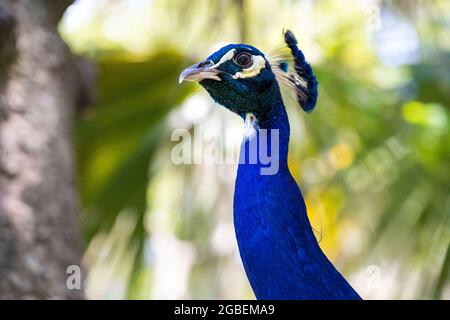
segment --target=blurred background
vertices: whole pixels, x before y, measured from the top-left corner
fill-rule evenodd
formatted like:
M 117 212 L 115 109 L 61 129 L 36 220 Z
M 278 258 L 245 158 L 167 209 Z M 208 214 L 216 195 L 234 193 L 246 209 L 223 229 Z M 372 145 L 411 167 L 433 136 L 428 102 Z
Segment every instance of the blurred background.
M 312 64 L 320 83 L 318 105 L 312 114 L 303 114 L 292 99 L 286 97 L 292 130 L 289 160 L 291 170 L 303 192 L 313 227 L 321 232 L 320 246 L 359 293 L 366 299 L 450 299 L 450 196 L 449 149 L 450 61 L 450 2 L 443 0 L 426 1 L 414 0 L 385 1 L 369 0 L 281 0 L 170 1 L 166 0 L 78 0 L 67 9 L 59 25 L 60 33 L 74 52 L 94 60 L 97 66 L 96 103 L 76 114 L 75 129 L 78 177 L 82 203 L 83 261 L 87 274 L 85 285 L 87 297 L 95 299 L 217 299 L 241 299 L 254 298 L 241 265 L 232 224 L 232 202 L 236 164 L 173 164 L 170 155 L 177 142 L 171 140 L 172 131 L 181 128 L 193 131 L 195 126 L 214 128 L 224 133 L 231 128 L 241 131 L 242 122 L 234 114 L 215 104 L 200 86 L 190 83 L 178 84 L 178 74 L 187 66 L 204 58 L 226 43 L 247 42 L 266 52 L 281 42 L 282 28 L 289 28 L 295 33 L 306 56 Z M 237 151 L 240 135 L 214 142 L 219 149 Z

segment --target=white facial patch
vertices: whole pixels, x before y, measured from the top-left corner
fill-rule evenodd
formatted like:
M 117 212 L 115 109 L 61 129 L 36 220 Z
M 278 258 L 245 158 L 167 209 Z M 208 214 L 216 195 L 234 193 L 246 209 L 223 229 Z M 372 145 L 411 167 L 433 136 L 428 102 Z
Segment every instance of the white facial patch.
M 217 63 L 210 67 L 212 68 L 216 68 L 222 64 L 230 60 L 234 57 L 234 52 L 235 54 L 236 49 L 231 49 L 224 55 L 222 57 Z
M 262 56 L 258 55 L 252 55 L 253 63 L 249 68 L 244 69 L 240 72 L 238 72 L 232 77 L 235 79 L 242 78 L 246 78 L 253 77 L 259 74 L 264 67 L 265 69 L 266 61 Z
M 248 78 L 253 77 L 259 74 L 266 64 L 266 60 L 262 56 L 258 55 L 252 55 L 252 65 L 248 68 L 241 70 L 243 71 L 235 73 L 233 76 L 234 79 L 243 78 Z M 235 55 L 236 49 L 232 49 L 222 56 L 222 57 L 217 63 L 210 67 L 210 69 L 215 69 L 228 61 L 233 59 L 234 55 Z M 217 80 L 221 80 L 217 76 Z
M 253 113 L 247 113 L 246 116 L 244 123 L 244 130 L 243 134 L 245 139 L 250 139 L 256 136 L 256 131 L 258 127 L 257 120 Z

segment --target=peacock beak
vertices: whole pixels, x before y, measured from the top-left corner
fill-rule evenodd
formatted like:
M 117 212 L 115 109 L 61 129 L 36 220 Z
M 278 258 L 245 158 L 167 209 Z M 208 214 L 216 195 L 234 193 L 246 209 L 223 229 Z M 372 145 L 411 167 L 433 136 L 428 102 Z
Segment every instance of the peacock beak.
M 220 81 L 222 79 L 217 75 L 221 72 L 216 69 L 214 63 L 210 60 L 205 60 L 183 70 L 179 77 L 179 83 L 185 80 L 194 81 L 200 81 L 204 79 L 212 79 Z

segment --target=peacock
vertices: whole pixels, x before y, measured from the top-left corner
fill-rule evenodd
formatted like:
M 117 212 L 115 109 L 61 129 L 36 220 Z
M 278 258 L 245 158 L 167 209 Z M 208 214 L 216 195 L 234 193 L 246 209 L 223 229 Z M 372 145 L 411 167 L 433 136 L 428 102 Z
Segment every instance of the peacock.
M 246 274 L 257 299 L 361 299 L 358 294 L 337 270 L 321 250 L 310 223 L 302 194 L 288 167 L 288 148 L 290 133 L 290 125 L 280 89 L 281 84 L 286 85 L 294 94 L 298 103 L 305 112 L 310 112 L 315 107 L 318 95 L 318 83 L 311 66 L 306 60 L 293 33 L 288 30 L 283 32 L 284 40 L 278 48 L 265 55 L 255 47 L 245 44 L 230 44 L 213 53 L 205 60 L 185 69 L 180 75 L 180 83 L 184 80 L 197 81 L 217 103 L 240 116 L 244 123 L 244 133 L 235 185 L 233 210 L 234 224 L 239 251 Z M 271 164 L 267 161 L 270 156 Z

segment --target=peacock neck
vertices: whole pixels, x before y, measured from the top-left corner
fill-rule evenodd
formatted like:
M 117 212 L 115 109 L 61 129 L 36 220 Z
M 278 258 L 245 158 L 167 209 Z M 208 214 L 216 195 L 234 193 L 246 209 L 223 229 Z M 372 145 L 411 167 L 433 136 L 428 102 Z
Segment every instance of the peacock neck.
M 270 229 L 277 219 L 292 219 L 300 228 L 303 235 L 308 241 L 300 244 L 306 246 L 316 246 L 317 242 L 307 216 L 305 203 L 297 184 L 292 176 L 288 167 L 288 154 L 290 131 L 288 116 L 280 95 L 275 95 L 275 98 L 269 100 L 271 106 L 260 106 L 261 112 L 245 116 L 244 135 L 241 147 L 239 163 L 235 187 L 234 208 L 235 224 L 242 222 L 247 229 L 253 227 L 254 232 L 260 232 L 258 223 L 264 219 Z M 286 197 L 284 205 L 274 200 L 280 199 L 270 198 L 272 191 L 277 198 L 280 194 Z M 283 216 L 279 215 L 278 208 L 281 204 L 292 210 L 285 212 Z M 255 211 L 257 215 L 248 215 L 249 210 Z M 288 196 L 292 196 L 292 201 L 287 200 Z M 278 236 L 274 230 L 273 235 Z
M 249 280 L 258 299 L 358 299 L 359 297 L 323 254 L 316 240 L 306 213 L 306 207 L 301 192 L 289 171 L 287 163 L 289 139 L 289 121 L 281 97 L 275 96 L 268 104 L 260 106 L 261 112 L 245 116 L 245 131 L 236 181 L 234 199 L 234 224 L 240 254 Z
M 258 172 L 263 175 L 275 175 L 279 170 L 288 171 L 288 153 L 290 130 L 288 116 L 277 86 L 270 99 L 263 96 L 256 112 L 242 114 L 244 121 L 244 138 L 241 146 L 240 161 L 240 168 L 250 172 Z M 275 170 L 263 170 L 269 165 L 273 165 Z

